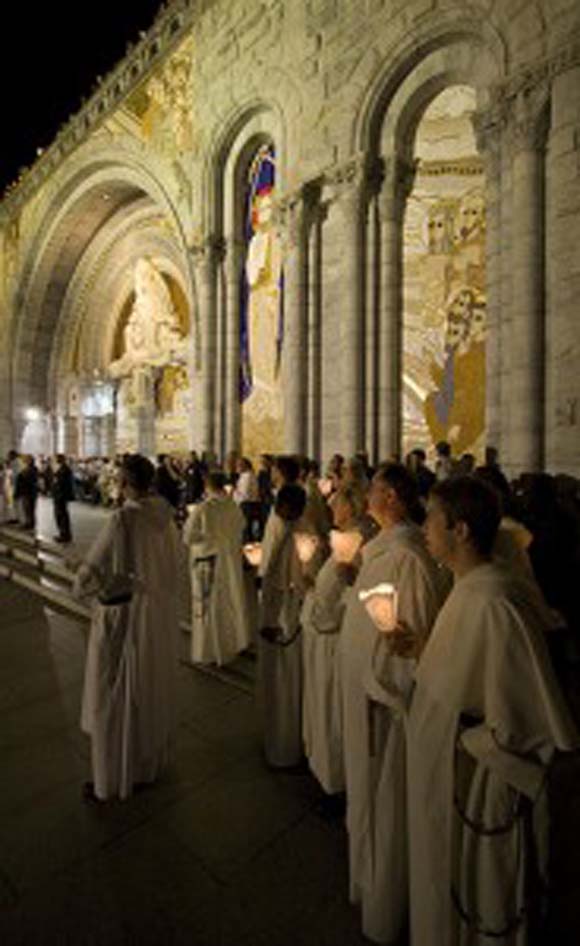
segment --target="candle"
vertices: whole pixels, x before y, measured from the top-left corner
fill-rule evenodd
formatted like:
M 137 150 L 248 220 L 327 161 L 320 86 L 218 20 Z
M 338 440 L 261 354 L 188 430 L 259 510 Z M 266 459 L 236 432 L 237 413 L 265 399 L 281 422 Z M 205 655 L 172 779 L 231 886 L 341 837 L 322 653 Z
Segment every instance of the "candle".
M 333 487 L 333 483 L 332 479 L 328 478 L 322 478 L 318 480 L 318 486 L 319 490 L 324 497 L 328 497 L 332 493 Z
M 319 540 L 317 536 L 309 533 L 295 533 L 294 540 L 297 553 L 299 559 L 302 564 L 308 564 L 312 559 L 319 545 Z
M 382 583 L 371 589 L 359 591 L 359 600 L 364 604 L 371 619 L 380 633 L 393 633 L 397 626 L 397 592 L 395 586 L 390 583 Z
M 261 543 L 249 543 L 243 546 L 243 553 L 249 563 L 250 564 L 255 567 L 259 567 L 262 559 L 262 550 Z
M 330 543 L 333 555 L 336 562 L 344 564 L 350 564 L 354 559 L 362 543 L 362 536 L 358 531 L 344 532 L 334 529 L 330 532 Z

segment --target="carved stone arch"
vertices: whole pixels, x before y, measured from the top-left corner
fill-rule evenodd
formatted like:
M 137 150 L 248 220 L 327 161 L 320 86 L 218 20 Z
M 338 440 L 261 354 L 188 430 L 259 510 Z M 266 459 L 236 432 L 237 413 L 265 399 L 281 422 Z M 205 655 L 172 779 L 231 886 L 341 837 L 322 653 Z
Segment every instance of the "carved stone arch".
M 206 179 L 211 185 L 208 192 L 214 195 L 209 211 L 211 215 L 208 225 L 209 232 L 222 236 L 233 236 L 240 233 L 240 221 L 235 218 L 239 184 L 238 179 L 241 167 L 253 148 L 266 141 L 272 142 L 281 158 L 277 171 L 279 180 L 284 184 L 286 177 L 287 127 L 282 110 L 278 102 L 256 99 L 237 108 L 223 124 L 208 153 L 206 168 Z
M 169 193 L 147 165 L 142 154 L 128 154 L 125 150 L 107 147 L 70 164 L 59 177 L 58 186 L 52 189 L 50 198 L 44 205 L 34 239 L 28 250 L 18 293 L 17 328 L 13 338 L 12 360 L 13 368 L 13 395 L 16 409 L 32 402 L 49 407 L 48 368 L 51 360 L 53 345 L 68 285 L 85 252 L 99 232 L 120 209 L 145 199 L 169 220 L 175 234 L 176 241 L 183 253 L 183 268 L 188 296 L 193 299 L 192 278 L 183 225 Z
M 395 95 L 413 74 L 419 75 L 423 61 L 434 61 L 433 54 L 447 49 L 470 46 L 478 48 L 479 54 L 471 57 L 472 73 L 461 80 L 478 86 L 482 98 L 487 95 L 491 86 L 504 78 L 507 72 L 507 51 L 505 41 L 490 20 L 481 16 L 468 17 L 455 11 L 439 12 L 417 24 L 412 41 L 406 36 L 384 52 L 380 65 L 376 65 L 377 50 L 371 50 L 358 69 L 369 73 L 366 91 L 358 109 L 352 135 L 352 153 L 371 151 L 378 154 L 385 116 Z

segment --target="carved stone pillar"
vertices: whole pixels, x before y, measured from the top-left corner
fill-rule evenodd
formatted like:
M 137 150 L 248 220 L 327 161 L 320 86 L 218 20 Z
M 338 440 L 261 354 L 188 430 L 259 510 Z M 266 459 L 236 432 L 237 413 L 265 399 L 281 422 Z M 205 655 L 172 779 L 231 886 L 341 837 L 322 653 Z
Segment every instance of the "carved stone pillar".
M 114 413 L 104 415 L 101 419 L 100 442 L 100 452 L 101 456 L 111 457 L 115 455 L 116 449 L 116 418 Z
M 227 244 L 225 263 L 226 289 L 226 367 L 226 395 L 225 440 L 226 452 L 234 450 L 239 451 L 241 446 L 240 364 L 240 284 L 242 268 L 244 264 L 244 245 L 239 241 L 229 237 Z
M 200 388 L 201 400 L 199 407 L 201 422 L 199 426 L 200 443 L 195 446 L 202 450 L 215 450 L 216 446 L 215 433 L 216 429 L 215 420 L 217 383 L 216 370 L 217 340 L 217 259 L 219 247 L 215 240 L 211 239 L 193 249 L 201 351 L 201 384 Z
M 398 455 L 401 448 L 402 393 L 402 349 L 403 219 L 407 198 L 412 190 L 417 167 L 394 155 L 384 161 L 384 181 L 379 200 L 381 227 L 381 267 L 382 275 L 380 293 L 381 303 L 378 330 L 378 399 L 379 410 L 378 445 L 379 458 L 383 460 Z
M 502 452 L 502 424 L 506 419 L 502 414 L 502 357 L 501 330 L 502 252 L 506 251 L 502 230 L 502 194 L 501 190 L 502 176 L 501 172 L 503 123 L 499 115 L 489 112 L 473 115 L 473 123 L 479 152 L 484 161 L 486 202 L 486 304 L 487 316 L 485 440 L 487 445 L 494 446 Z M 506 430 L 503 434 L 504 444 L 507 439 Z
M 155 420 L 155 402 L 153 373 L 151 369 L 144 369 L 140 374 L 138 392 L 138 405 L 135 409 L 136 452 L 152 459 L 156 453 Z
M 343 235 L 343 263 L 342 267 L 343 305 L 339 314 L 341 359 L 339 368 L 340 372 L 340 425 L 341 435 L 340 450 L 348 457 L 364 447 L 364 392 L 363 388 L 364 368 L 364 230 L 365 222 L 363 213 L 366 183 L 366 162 L 364 157 L 357 157 L 336 173 L 333 182 L 337 187 L 337 207 L 342 217 Z
M 308 323 L 307 340 L 308 356 L 307 401 L 307 453 L 311 458 L 321 459 L 322 377 L 322 250 L 322 226 L 327 214 L 327 207 L 317 201 L 316 205 L 311 209 L 308 233 L 307 265 L 308 287 Z
M 547 210 L 547 307 L 546 330 L 548 358 L 546 368 L 547 425 L 546 466 L 551 473 L 564 472 L 580 478 L 580 371 L 580 320 L 578 316 L 578 300 L 580 296 L 580 141 L 580 57 L 577 48 L 576 56 L 572 55 L 564 70 L 553 78 L 551 120 L 546 172 L 547 196 L 546 204 Z
M 57 440 L 58 452 L 62 453 L 67 456 L 79 456 L 79 431 L 78 418 L 72 416 L 66 415 L 59 417 L 57 422 L 58 428 Z
M 511 412 L 509 438 L 511 472 L 539 471 L 543 468 L 545 395 L 544 384 L 544 226 L 544 155 L 546 135 L 546 92 L 542 89 L 524 98 L 523 92 L 516 101 L 510 116 L 510 141 L 512 152 L 512 216 L 513 220 L 512 247 L 512 323 L 510 365 Z
M 286 247 L 284 262 L 284 334 L 282 362 L 284 393 L 284 447 L 287 453 L 305 453 L 307 444 L 306 417 L 308 374 L 306 269 L 306 207 L 304 194 L 300 192 L 285 198 L 281 205 Z

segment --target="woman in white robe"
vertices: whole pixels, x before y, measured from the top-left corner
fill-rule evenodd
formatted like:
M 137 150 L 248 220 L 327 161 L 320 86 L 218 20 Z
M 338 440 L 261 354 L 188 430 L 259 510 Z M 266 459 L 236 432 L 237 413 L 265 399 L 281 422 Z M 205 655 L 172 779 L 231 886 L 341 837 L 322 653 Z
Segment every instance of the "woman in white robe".
M 340 662 L 349 845 L 350 902 L 361 904 L 363 933 L 374 942 L 395 944 L 405 928 L 408 910 L 408 870 L 406 812 L 406 759 L 404 711 L 412 689 L 414 661 L 395 654 L 393 636 L 379 633 L 358 594 L 386 581 L 394 585 L 398 594 L 398 615 L 401 626 L 413 628 L 417 650 L 426 640 L 443 599 L 439 571 L 426 549 L 421 530 L 407 517 L 415 501 L 416 488 L 410 474 L 399 464 L 388 464 L 374 475 L 369 496 L 369 510 L 381 527 L 380 533 L 362 549 L 362 564 L 347 607 L 340 639 Z
M 301 615 L 303 631 L 303 693 L 302 720 L 304 748 L 311 770 L 327 794 L 343 792 L 345 788 L 342 736 L 342 714 L 338 648 L 340 631 L 350 587 L 345 578 L 345 571 L 334 556 L 327 559 L 316 576 L 315 584 L 307 592 Z M 335 493 L 331 505 L 335 528 L 344 532 L 355 532 L 360 525 L 364 509 L 364 500 L 359 491 L 346 487 Z
M 179 546 L 171 509 L 165 501 L 148 493 L 154 477 L 154 467 L 144 457 L 130 457 L 123 468 L 125 504 L 111 515 L 77 572 L 74 585 L 75 596 L 95 598 L 88 646 L 82 707 L 81 727 L 91 738 L 93 784 L 91 791 L 98 800 L 128 797 L 136 784 L 154 782 L 167 762 L 175 719 L 174 705 L 177 665 Z M 127 603 L 104 604 L 99 601 L 119 589 L 119 581 L 133 595 Z
M 533 861 L 528 839 L 533 835 L 538 860 L 533 869 L 545 870 L 547 842 L 546 780 L 548 768 L 556 750 L 573 750 L 580 742 L 560 693 L 546 652 L 544 613 L 530 584 L 490 559 L 499 517 L 497 501 L 484 485 L 466 477 L 436 486 L 428 503 L 427 538 L 431 553 L 453 570 L 456 583 L 438 617 L 418 667 L 408 726 L 412 946 L 480 946 L 492 940 L 506 946 L 526 946 L 529 940 L 531 914 L 538 906 L 526 888 Z
M 206 500 L 194 506 L 184 526 L 183 541 L 189 550 L 192 597 L 192 631 L 191 654 L 193 663 L 222 665 L 232 660 L 249 646 L 251 640 L 242 569 L 242 537 L 245 524 L 244 516 L 232 498 L 225 493 L 223 473 L 208 473 L 206 480 Z

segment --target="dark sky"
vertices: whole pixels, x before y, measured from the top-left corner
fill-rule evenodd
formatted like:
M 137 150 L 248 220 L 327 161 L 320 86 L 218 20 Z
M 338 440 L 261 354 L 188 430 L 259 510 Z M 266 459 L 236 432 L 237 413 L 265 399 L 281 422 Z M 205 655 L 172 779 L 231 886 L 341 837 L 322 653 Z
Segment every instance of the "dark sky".
M 70 5 L 59 0 L 53 3 L 28 3 L 24 0 L 10 0 L 2 10 L 2 45 L 0 59 L 2 126 L 0 149 L 0 193 L 16 177 L 19 167 L 33 164 L 37 147 L 46 147 L 69 116 L 78 110 L 82 96 L 88 97 L 98 74 L 105 76 L 123 56 L 128 41 L 137 42 L 139 31 L 150 28 L 162 0 L 100 0 L 94 3 L 77 2 Z

